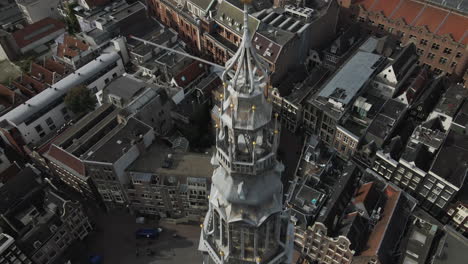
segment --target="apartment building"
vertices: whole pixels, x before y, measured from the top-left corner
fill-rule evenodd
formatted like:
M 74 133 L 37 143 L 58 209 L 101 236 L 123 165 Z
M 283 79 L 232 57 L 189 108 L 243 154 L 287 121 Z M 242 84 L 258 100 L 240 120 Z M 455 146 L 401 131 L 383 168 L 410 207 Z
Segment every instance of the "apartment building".
M 0 233 L 0 263 L 5 264 L 32 264 L 31 260 L 29 259 L 15 243 L 15 239 L 7 234 L 3 233 Z
M 106 104 L 87 115 L 71 126 L 50 143 L 50 147 L 43 155 L 49 168 L 53 174 L 70 187 L 83 195 L 97 200 L 99 196 L 96 191 L 94 184 L 87 173 L 82 157 L 83 152 L 92 146 L 87 146 L 87 142 L 93 143 L 98 141 L 101 137 L 105 136 L 105 132 L 100 133 L 100 129 L 106 131 L 112 130 L 117 124 L 117 117 L 119 110 L 114 108 L 111 104 Z
M 17 0 L 16 2 L 23 15 L 29 24 L 34 23 L 48 17 L 59 19 L 60 15 L 58 9 L 60 1 L 56 0 Z
M 466 30 L 468 23 L 468 7 L 465 2 L 461 1 L 419 0 L 392 0 L 388 1 L 378 0 L 367 0 L 363 1 L 355 1 L 351 6 L 351 11 L 357 20 L 368 25 L 377 32 L 388 33 L 399 37 L 402 44 L 414 43 L 417 47 L 420 63 L 427 65 L 437 74 L 441 73 L 461 79 L 465 82 L 468 80 L 467 63 L 468 59 Z
M 468 96 L 468 91 L 461 85 L 453 84 L 448 87 L 448 89 L 440 99 L 433 111 L 429 115 L 428 120 L 432 119 L 438 116 L 442 122 L 443 128 L 444 130 L 448 131 L 456 114 L 458 113 L 463 102 Z
M 104 53 L 92 61 L 52 85 L 17 107 L 1 117 L 3 129 L 3 133 L 14 139 L 15 143 L 10 142 L 10 144 L 26 145 L 29 144 L 37 144 L 44 137 L 54 132 L 59 127 L 66 123 L 73 115 L 65 106 L 64 101 L 67 91 L 76 86 L 81 85 L 86 85 L 94 94 L 98 91 L 103 89 L 111 80 L 116 78 L 121 75 L 124 71 L 122 60 L 118 53 L 114 51 L 109 53 Z
M 0 220 L 0 226 L 15 239 L 16 244 L 26 256 L 29 256 L 32 263 L 54 263 L 72 243 L 85 238 L 91 230 L 91 226 L 88 219 L 82 207 L 78 202 L 66 199 L 62 193 L 52 185 L 46 182 L 41 181 L 35 168 L 27 167 L 0 187 L 0 196 L 8 198 L 0 200 L 0 212 L 3 216 Z M 21 254 L 15 256 L 18 258 L 15 263 L 23 263 L 19 261 L 27 261 Z M 6 259 L 6 263 L 14 256 L 10 255 L 10 259 Z
M 450 203 L 463 186 L 467 176 L 468 170 L 468 145 L 467 147 L 468 137 L 466 134 L 460 134 L 452 130 L 448 134 L 444 142 L 437 153 L 432 163 L 427 175 L 422 182 L 422 187 L 418 192 L 418 199 L 421 199 L 421 206 L 432 214 L 437 215 L 447 210 Z
M 450 206 L 448 210 L 447 209 L 447 214 L 449 218 L 449 225 L 450 225 L 456 230 L 462 234 L 466 237 L 468 234 L 468 205 L 465 204 L 459 201 Z
M 398 247 L 411 211 L 403 192 L 391 186 L 378 187 L 376 182 L 369 182 L 364 184 L 357 190 L 350 207 L 350 211 L 344 214 L 339 223 L 332 222 L 327 224 L 317 221 L 309 227 L 304 236 L 304 244 L 299 250 L 305 254 L 308 261 L 316 261 L 321 264 L 337 262 L 351 264 L 377 263 L 386 264 L 394 263 L 397 256 L 393 253 Z
M 253 44 L 256 48 L 259 55 L 263 57 L 268 65 L 269 70 L 273 73 L 272 78 L 273 83 L 281 80 L 292 65 L 299 65 L 307 56 L 309 49 L 321 47 L 334 38 L 338 15 L 338 7 L 334 1 L 325 1 L 317 0 L 312 3 L 313 8 L 307 7 L 284 6 L 272 9 L 272 3 L 268 1 L 258 1 L 249 7 L 248 27 L 253 34 Z M 232 57 L 241 41 L 242 36 L 243 12 L 241 3 L 226 1 L 222 2 L 193 0 L 189 1 L 169 0 L 154 0 L 148 2 L 151 14 L 158 18 L 161 22 L 177 31 L 182 40 L 188 43 L 191 51 L 195 51 L 206 56 L 217 63 L 222 64 Z M 320 34 L 322 38 L 313 38 L 314 34 Z
M 157 216 L 178 222 L 195 221 L 200 221 L 208 209 L 208 197 L 211 183 L 210 176 L 213 170 L 210 162 L 211 156 L 206 154 L 186 153 L 177 153 L 163 142 L 159 141 L 155 141 L 145 154 L 139 157 L 127 170 L 131 182 L 126 190 L 131 208 L 135 211 L 144 214 Z
M 337 125 L 347 110 L 351 107 L 358 96 L 365 89 L 371 78 L 379 72 L 385 61 L 384 57 L 380 55 L 364 51 L 358 50 L 324 85 L 319 91 L 308 99 L 304 108 L 304 123 L 307 133 L 318 134 L 322 140 L 331 146 L 333 146 L 335 135 Z

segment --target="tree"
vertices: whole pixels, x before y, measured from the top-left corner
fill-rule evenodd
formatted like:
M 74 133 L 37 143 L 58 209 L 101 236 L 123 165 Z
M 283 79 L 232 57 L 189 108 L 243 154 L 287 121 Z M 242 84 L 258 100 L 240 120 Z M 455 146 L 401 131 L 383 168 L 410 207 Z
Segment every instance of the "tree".
M 77 115 L 82 115 L 94 110 L 97 102 L 95 96 L 91 94 L 91 92 L 86 86 L 82 85 L 73 88 L 69 90 L 64 100 L 67 108 Z
M 73 4 L 65 3 L 65 10 L 66 16 L 65 21 L 67 25 L 68 31 L 68 33 L 73 35 L 74 34 L 80 32 L 80 27 L 79 23 L 77 19 L 73 8 L 77 6 L 77 4 Z

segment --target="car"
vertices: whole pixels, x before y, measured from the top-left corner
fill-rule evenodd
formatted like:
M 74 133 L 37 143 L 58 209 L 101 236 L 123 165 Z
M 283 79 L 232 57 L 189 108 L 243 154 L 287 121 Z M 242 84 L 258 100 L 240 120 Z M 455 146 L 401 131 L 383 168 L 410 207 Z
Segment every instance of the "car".
M 157 230 L 149 228 L 145 229 L 141 228 L 143 229 L 138 229 L 135 233 L 137 239 L 140 238 L 144 238 L 155 239 L 158 237 L 159 233 Z

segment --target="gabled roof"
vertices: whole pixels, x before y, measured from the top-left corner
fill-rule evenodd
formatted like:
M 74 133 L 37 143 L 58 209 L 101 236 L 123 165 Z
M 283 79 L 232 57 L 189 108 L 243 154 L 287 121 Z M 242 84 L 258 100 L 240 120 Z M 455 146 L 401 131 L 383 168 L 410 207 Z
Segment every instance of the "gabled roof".
M 89 45 L 85 42 L 74 37 L 69 35 L 65 35 L 64 38 L 63 43 L 58 44 L 57 51 L 57 56 L 62 58 L 65 56 L 69 58 L 72 58 L 77 56 L 82 52 L 86 51 L 89 49 Z
M 204 11 L 205 11 L 214 3 L 212 2 L 216 2 L 216 0 L 188 0 L 188 2 L 189 2 L 200 8 Z
M 460 134 L 452 130 L 450 130 L 430 169 L 430 171 L 457 187 L 461 188 L 465 181 L 468 171 L 468 135 Z
M 76 157 L 53 144 L 49 147 L 49 151 L 45 154 L 49 159 L 51 158 L 54 160 L 59 162 L 68 167 L 67 170 L 70 169 L 74 170 L 76 173 L 85 176 L 85 169 L 84 165 L 81 161 L 81 160 Z
M 65 27 L 64 23 L 58 20 L 48 17 L 27 26 L 22 29 L 18 30 L 13 33 L 13 36 L 18 46 L 21 48 L 25 47 L 30 44 L 50 34 L 64 29 Z
M 85 0 L 85 1 L 88 5 L 89 7 L 93 7 L 102 6 L 106 5 L 112 1 L 109 0 Z
M 214 18 L 216 22 L 228 28 L 237 34 L 242 36 L 243 18 L 243 10 L 227 1 L 222 1 L 217 8 L 217 12 Z M 248 27 L 250 32 L 256 32 L 257 29 L 260 23 L 258 19 L 254 17 L 249 15 L 248 20 Z
M 63 75 L 67 73 L 67 71 L 66 66 L 58 62 L 51 59 L 47 59 L 44 63 L 44 67 L 49 70 L 55 72 L 60 73 L 58 74 Z
M 38 80 L 42 80 L 42 82 L 52 85 L 54 81 L 54 76 L 53 72 L 45 68 L 40 65 L 33 62 L 32 64 L 31 62 L 31 70 L 30 75 L 33 77 L 37 78 Z

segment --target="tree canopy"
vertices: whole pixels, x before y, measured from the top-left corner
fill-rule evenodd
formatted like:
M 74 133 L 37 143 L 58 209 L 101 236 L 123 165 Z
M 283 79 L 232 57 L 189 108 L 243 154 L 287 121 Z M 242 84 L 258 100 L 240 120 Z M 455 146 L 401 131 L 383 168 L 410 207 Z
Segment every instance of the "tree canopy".
M 86 86 L 78 86 L 69 90 L 64 100 L 67 108 L 77 115 L 85 114 L 91 111 L 95 108 L 97 102 L 96 98 Z

